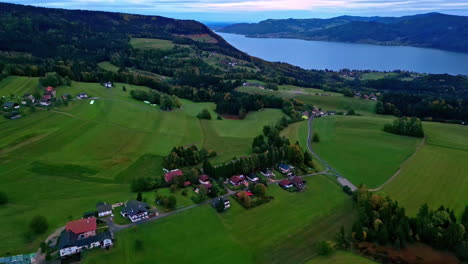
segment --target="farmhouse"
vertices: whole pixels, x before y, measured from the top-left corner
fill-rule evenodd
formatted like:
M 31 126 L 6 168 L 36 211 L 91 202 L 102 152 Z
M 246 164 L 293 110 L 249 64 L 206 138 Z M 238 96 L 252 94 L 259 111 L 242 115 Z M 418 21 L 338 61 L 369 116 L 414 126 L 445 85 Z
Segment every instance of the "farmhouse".
M 84 99 L 88 98 L 88 94 L 86 93 L 81 93 L 77 95 L 77 99 Z
M 18 103 L 10 102 L 6 102 L 5 104 L 4 102 L 3 109 L 6 110 L 19 109 L 20 107 Z
M 220 197 L 212 200 L 211 203 L 214 208 L 222 208 L 223 211 L 229 208 L 230 208 L 230 201 L 224 197 Z
M 96 205 L 98 213 L 98 216 L 101 217 L 107 216 L 112 214 L 112 205 L 108 204 L 105 203 L 105 202 L 101 202 Z
M 252 192 L 248 191 L 241 191 L 236 194 L 239 198 L 243 192 L 244 193 L 248 196 L 253 196 L 254 194 Z
M 289 180 L 288 179 L 284 179 L 282 180 L 278 183 L 280 187 L 281 187 L 285 189 L 287 189 L 293 187 L 293 183 Z
M 44 94 L 46 95 L 50 95 L 51 97 L 55 97 L 56 95 L 56 89 L 53 87 L 49 86 L 45 88 Z
M 208 175 L 201 175 L 200 174 L 199 179 L 200 184 L 209 184 L 210 182 Z
M 279 167 L 278 167 L 281 173 L 285 174 L 289 174 L 292 173 L 292 172 L 294 168 L 293 166 L 285 164 L 279 164 Z
M 173 170 L 172 170 L 166 173 L 165 174 L 164 178 L 167 183 L 171 183 L 174 179 L 176 177 L 178 177 L 183 176 L 183 172 L 181 170 L 177 169 Z
M 293 185 L 299 188 L 300 188 L 304 187 L 306 182 L 302 179 L 302 178 L 296 176 L 292 177 L 291 181 Z
M 259 181 L 259 180 L 258 176 L 254 173 L 250 173 L 252 174 L 247 175 L 247 179 L 252 182 L 254 182 Z
M 139 201 L 133 200 L 127 202 L 121 210 L 121 215 L 126 218 L 128 218 L 133 222 L 141 221 L 141 220 L 149 218 L 148 213 L 149 205 L 145 203 Z
M 262 175 L 268 178 L 274 178 L 275 176 L 275 174 L 270 170 L 266 169 L 262 169 L 260 172 Z
M 96 235 L 96 230 L 97 226 L 96 222 L 96 218 L 92 217 L 92 218 L 81 219 L 73 221 L 67 223 L 66 227 L 66 231 L 73 232 L 76 236 L 77 234 L 78 239 L 83 239 L 92 236 Z
M 235 175 L 231 177 L 230 177 L 229 181 L 231 185 L 237 186 L 241 185 L 245 183 L 245 179 L 244 175 Z
M 22 104 L 25 105 L 29 102 L 28 101 L 32 103 L 35 103 L 35 99 L 33 95 L 29 94 L 25 94 L 23 98 Z
M 109 80 L 109 82 L 106 82 L 102 85 L 107 88 L 112 88 L 112 84 Z
M 45 100 L 44 98 L 40 100 L 39 104 L 42 106 L 47 106 L 51 105 L 51 101 L 49 100 Z
M 89 249 L 100 247 L 105 248 L 109 247 L 113 245 L 113 234 L 109 231 L 92 236 L 80 239 L 75 233 L 70 231 L 65 230 L 60 234 L 59 247 L 60 251 L 59 252 L 61 258 L 71 255 L 79 253 L 84 250 Z

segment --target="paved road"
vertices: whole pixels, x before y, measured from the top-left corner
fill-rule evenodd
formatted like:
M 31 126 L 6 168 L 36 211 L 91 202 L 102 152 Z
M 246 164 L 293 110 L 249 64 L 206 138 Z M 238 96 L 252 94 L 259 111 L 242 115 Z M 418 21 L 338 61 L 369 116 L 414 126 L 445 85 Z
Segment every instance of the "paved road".
M 315 152 L 312 148 L 311 144 L 313 132 L 313 117 L 310 117 L 308 121 L 308 130 L 307 147 L 310 152 L 316 158 L 323 164 L 326 166 L 327 170 L 331 172 L 330 174 L 334 175 L 337 177 L 337 181 L 343 186 L 347 186 L 353 191 L 357 190 L 357 187 L 348 180 L 345 177 L 332 167 Z

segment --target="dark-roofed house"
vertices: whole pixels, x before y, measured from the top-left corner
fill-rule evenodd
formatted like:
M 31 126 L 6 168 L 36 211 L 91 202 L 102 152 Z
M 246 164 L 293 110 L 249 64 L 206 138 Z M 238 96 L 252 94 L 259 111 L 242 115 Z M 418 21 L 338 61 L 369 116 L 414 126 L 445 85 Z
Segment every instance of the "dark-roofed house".
M 88 98 L 88 94 L 86 93 L 81 93 L 77 95 L 77 99 L 84 99 Z
M 107 216 L 112 214 L 112 205 L 108 204 L 104 203 L 106 202 L 101 202 L 96 205 L 96 207 L 98 212 L 98 216 L 101 217 Z
M 306 183 L 302 178 L 295 176 L 293 177 L 292 177 L 291 181 L 293 185 L 299 188 L 300 188 L 304 187 L 305 183 Z
M 247 175 L 247 179 L 250 181 L 255 182 L 259 181 L 259 180 L 258 176 L 254 173 L 249 174 Z
M 173 181 L 175 177 L 178 177 L 183 176 L 183 172 L 181 170 L 177 169 L 176 169 L 174 170 L 173 170 L 169 172 L 165 173 L 165 175 L 164 177 L 166 182 L 169 183 Z
M 230 177 L 229 181 L 232 185 L 237 186 L 241 185 L 245 183 L 245 179 L 244 175 L 235 175 L 231 177 Z
M 267 169 L 262 169 L 260 172 L 262 175 L 268 178 L 272 178 L 276 176 L 275 175 L 271 170 Z
M 294 168 L 290 165 L 284 164 L 279 164 L 279 167 L 278 167 L 281 173 L 282 172 L 284 174 L 288 174 L 292 172 Z
M 11 102 L 5 102 L 3 106 L 4 111 L 5 110 L 10 110 L 17 109 L 21 106 L 17 103 Z
M 60 234 L 59 246 L 60 252 L 60 257 L 65 257 L 71 255 L 76 254 L 84 250 L 99 247 L 105 248 L 113 245 L 113 234 L 109 231 L 105 232 L 92 236 L 80 239 L 75 233 L 70 231 L 65 230 Z
M 284 179 L 282 180 L 278 183 L 280 187 L 281 187 L 285 189 L 287 189 L 293 187 L 293 183 L 289 180 L 288 179 Z
M 150 206 L 147 204 L 139 201 L 133 200 L 127 202 L 121 210 L 121 215 L 124 217 L 128 218 L 133 222 L 141 221 L 141 220 L 149 218 L 148 214 Z
M 200 184 L 209 184 L 210 182 L 208 175 L 201 175 L 200 174 L 199 179 Z
M 223 211 L 230 207 L 230 201 L 224 197 L 218 197 L 220 198 L 216 198 L 211 201 L 212 206 L 217 209 L 222 209 L 222 211 Z

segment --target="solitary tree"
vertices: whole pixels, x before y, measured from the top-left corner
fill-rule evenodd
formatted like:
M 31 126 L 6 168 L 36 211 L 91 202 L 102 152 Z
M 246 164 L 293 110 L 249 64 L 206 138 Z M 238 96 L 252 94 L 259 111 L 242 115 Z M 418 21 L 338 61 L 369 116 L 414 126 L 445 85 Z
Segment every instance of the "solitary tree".
M 253 192 L 256 196 L 263 197 L 267 194 L 266 193 L 267 189 L 265 185 L 261 183 L 257 183 L 257 185 L 256 183 L 253 189 Z
M 32 231 L 37 234 L 43 234 L 48 229 L 48 225 L 47 221 L 45 217 L 40 215 L 36 215 L 38 216 L 33 217 L 31 221 L 29 226 Z
M 8 203 L 9 199 L 8 201 L 8 197 L 6 193 L 2 191 L 0 191 L 0 205 L 4 205 Z
M 319 134 L 318 133 L 314 133 L 313 136 L 313 137 L 312 141 L 317 143 L 320 142 Z

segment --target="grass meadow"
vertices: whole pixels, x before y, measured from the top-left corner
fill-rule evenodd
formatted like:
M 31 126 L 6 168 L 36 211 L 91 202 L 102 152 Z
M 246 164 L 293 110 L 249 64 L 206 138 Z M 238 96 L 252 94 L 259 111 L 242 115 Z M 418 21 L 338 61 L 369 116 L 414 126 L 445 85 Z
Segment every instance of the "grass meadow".
M 102 62 L 98 63 L 98 66 L 103 69 L 107 71 L 110 71 L 116 73 L 119 71 L 119 67 L 115 65 L 114 66 L 111 62 L 107 61 Z
M 314 132 L 318 133 L 320 138 L 320 142 L 311 144 L 315 151 L 334 168 L 356 185 L 364 184 L 370 188 L 375 188 L 381 185 L 399 169 L 401 163 L 413 154 L 421 140 L 416 138 L 396 135 L 384 132 L 383 129 L 384 124 L 391 122 L 391 119 L 385 118 L 358 116 L 328 116 L 330 117 L 319 118 L 314 120 Z
M 162 263 L 191 263 L 200 258 L 205 263 L 299 263 L 315 256 L 315 243 L 322 239 L 330 239 L 334 236 L 341 225 L 349 226 L 355 216 L 352 212 L 352 200 L 344 194 L 336 184 L 321 176 L 308 178 L 308 190 L 303 193 L 289 193 L 272 184 L 267 192 L 276 198 L 268 203 L 253 209 L 246 210 L 231 198 L 231 209 L 219 215 L 210 205 L 206 205 L 168 217 L 156 222 L 142 225 L 137 228 L 125 230 L 116 235 L 116 247 L 107 252 L 99 251 L 93 252 L 85 258 L 84 263 L 101 263 L 106 260 L 115 263 L 146 263 L 157 260 Z M 137 239 L 143 241 L 143 248 L 139 250 L 134 250 Z
M 384 188 L 382 192 L 389 195 L 400 202 L 407 210 L 408 214 L 415 215 L 420 206 L 426 202 L 433 208 L 437 208 L 442 205 L 454 209 L 457 215 L 461 216 L 463 209 L 468 203 L 468 164 L 467 160 L 468 152 L 468 127 L 457 125 L 426 122 L 423 124 L 427 139 L 425 144 L 415 155 L 410 161 L 403 166 L 400 174 Z
M 112 88 L 108 89 L 96 83 L 83 83 L 73 82 L 71 86 L 58 87 L 57 96 L 68 93 L 74 95 L 85 91 L 92 96 L 117 100 L 97 100 L 91 105 L 89 100 L 75 100 L 64 106 L 48 111 L 39 108 L 17 120 L 0 119 L 0 129 L 2 133 L 0 140 L 0 190 L 5 191 L 10 199 L 10 203 L 0 209 L 0 239 L 7 243 L 0 243 L 0 255 L 20 253 L 35 251 L 39 243 L 46 235 L 27 239 L 25 235 L 30 219 L 37 214 L 44 215 L 49 222 L 51 231 L 72 219 L 79 218 L 84 212 L 92 210 L 98 201 L 116 202 L 134 198 L 135 194 L 130 192 L 129 183 L 134 177 L 162 175 L 162 157 L 168 154 L 174 146 L 195 144 L 216 150 L 219 155 L 213 162 L 228 160 L 235 156 L 249 155 L 253 137 L 259 134 L 263 126 L 274 122 L 284 114 L 280 111 L 270 109 L 249 114 L 245 120 L 199 120 L 196 116 L 202 108 L 214 109 L 214 103 L 195 103 L 183 100 L 183 109 L 179 111 L 164 112 L 129 97 L 129 91 L 133 89 L 149 89 L 145 87 L 125 84 L 117 84 Z M 0 84 L 0 95 L 5 94 L 29 92 L 36 87 L 38 79 L 19 77 L 9 77 Z M 125 85 L 128 91 L 121 89 Z
M 138 38 L 131 38 L 130 43 L 134 49 L 171 49 L 175 46 L 173 42 L 169 40 L 158 39 Z

